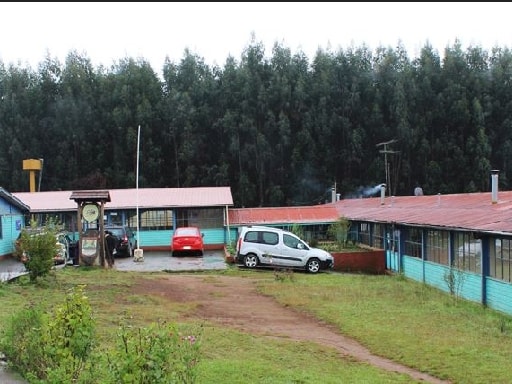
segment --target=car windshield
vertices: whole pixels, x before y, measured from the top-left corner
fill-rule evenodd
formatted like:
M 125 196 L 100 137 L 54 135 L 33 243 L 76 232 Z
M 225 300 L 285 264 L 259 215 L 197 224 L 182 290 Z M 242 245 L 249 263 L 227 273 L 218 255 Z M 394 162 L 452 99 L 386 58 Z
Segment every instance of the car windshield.
M 115 236 L 120 238 L 124 236 L 124 232 L 122 228 L 109 228 L 105 229 L 107 230 L 113 234 Z
M 176 231 L 176 235 L 179 236 L 198 236 L 198 230 L 194 228 L 178 228 Z

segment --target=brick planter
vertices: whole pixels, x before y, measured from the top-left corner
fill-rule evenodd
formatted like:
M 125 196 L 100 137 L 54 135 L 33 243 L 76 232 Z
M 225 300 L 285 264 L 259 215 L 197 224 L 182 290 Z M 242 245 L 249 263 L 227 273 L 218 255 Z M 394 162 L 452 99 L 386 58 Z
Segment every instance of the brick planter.
M 342 272 L 361 272 L 371 274 L 386 274 L 385 261 L 385 254 L 384 250 L 362 250 L 364 251 L 344 252 L 331 252 L 334 258 L 334 270 Z

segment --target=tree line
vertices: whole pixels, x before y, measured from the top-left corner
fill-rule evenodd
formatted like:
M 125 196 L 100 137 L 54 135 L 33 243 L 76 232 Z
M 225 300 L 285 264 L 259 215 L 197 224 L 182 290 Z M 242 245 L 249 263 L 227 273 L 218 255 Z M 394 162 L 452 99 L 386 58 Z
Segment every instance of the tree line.
M 491 169 L 499 170 L 500 189 L 509 189 L 512 153 L 512 54 L 508 48 L 495 47 L 489 52 L 477 46 L 463 50 L 459 42 L 445 49 L 443 57 L 427 43 L 416 58 L 410 58 L 403 47 L 379 47 L 373 51 L 364 45 L 335 51 L 319 49 L 312 59 L 275 42 L 270 54 L 266 53 L 263 44 L 252 39 L 238 59 L 229 56 L 223 66 L 207 66 L 202 58 L 186 49 L 179 63 L 165 59 L 160 76 L 144 58 L 122 58 L 109 67 L 94 67 L 86 55 L 70 51 L 63 64 L 48 54 L 36 68 L 0 63 L 0 185 L 10 192 L 29 191 L 29 176 L 22 168 L 22 159 L 43 159 L 40 190 L 74 190 L 108 188 L 136 188 L 137 134 L 140 125 L 139 188 L 165 187 L 230 186 L 236 207 L 304 205 L 318 204 L 330 199 L 332 186 L 344 198 L 364 195 L 367 188 L 386 182 L 393 195 L 411 195 L 418 184 L 426 194 L 490 191 Z

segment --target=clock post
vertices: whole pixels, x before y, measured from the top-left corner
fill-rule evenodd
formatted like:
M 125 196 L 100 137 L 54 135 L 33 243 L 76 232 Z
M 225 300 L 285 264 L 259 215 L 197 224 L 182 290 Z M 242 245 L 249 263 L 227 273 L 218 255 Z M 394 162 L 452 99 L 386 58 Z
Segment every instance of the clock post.
M 78 232 L 79 236 L 78 249 L 79 265 L 100 265 L 105 268 L 108 264 L 106 262 L 104 220 L 104 204 L 110 201 L 109 191 L 77 191 L 73 192 L 70 198 L 75 200 L 78 206 L 77 213 Z

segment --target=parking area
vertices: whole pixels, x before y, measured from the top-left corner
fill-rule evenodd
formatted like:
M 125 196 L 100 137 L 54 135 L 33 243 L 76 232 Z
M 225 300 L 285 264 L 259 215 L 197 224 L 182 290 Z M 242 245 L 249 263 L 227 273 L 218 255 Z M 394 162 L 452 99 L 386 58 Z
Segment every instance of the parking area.
M 188 256 L 172 257 L 170 252 L 143 252 L 144 260 L 139 262 L 135 262 L 133 257 L 120 258 L 116 258 L 114 268 L 120 271 L 138 271 L 145 272 L 168 271 L 186 271 L 209 270 L 221 270 L 227 267 L 224 257 L 224 253 L 222 250 L 206 251 L 203 256 Z M 26 273 L 24 264 L 12 258 L 0 261 L 0 282 L 7 281 L 15 278 Z M 73 266 L 69 265 L 65 267 L 73 268 Z M 57 268 L 62 268 L 65 266 L 57 266 Z
M 133 257 L 125 258 L 116 258 L 115 263 L 115 269 L 122 271 L 166 271 L 209 270 L 226 269 L 226 264 L 223 251 L 205 251 L 204 256 L 186 256 L 172 257 L 170 252 L 144 252 L 144 262 L 135 262 Z

